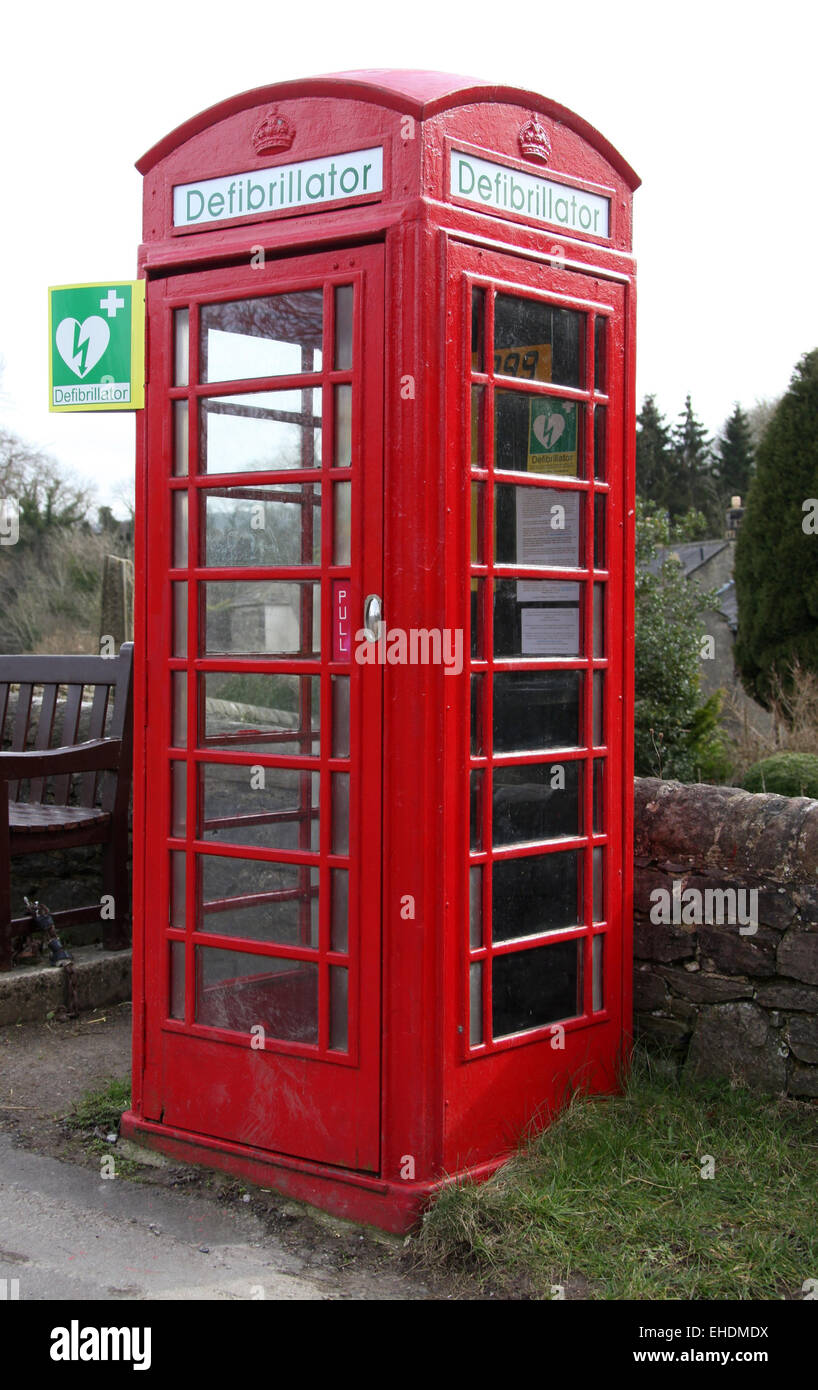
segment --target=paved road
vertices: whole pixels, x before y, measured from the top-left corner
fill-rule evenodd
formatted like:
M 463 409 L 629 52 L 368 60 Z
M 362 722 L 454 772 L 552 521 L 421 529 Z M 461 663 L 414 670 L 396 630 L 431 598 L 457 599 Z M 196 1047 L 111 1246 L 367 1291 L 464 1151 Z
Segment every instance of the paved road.
M 412 1299 L 427 1297 L 425 1290 L 391 1271 L 320 1269 L 321 1254 L 301 1257 L 268 1233 L 254 1213 L 224 1207 L 207 1195 L 179 1193 L 119 1178 L 102 1180 L 92 1171 L 31 1153 L 14 1145 L 9 1135 L 0 1132 L 0 1280 L 18 1280 L 20 1300 L 162 1299 L 171 1300 L 265 1298 L 269 1300 Z

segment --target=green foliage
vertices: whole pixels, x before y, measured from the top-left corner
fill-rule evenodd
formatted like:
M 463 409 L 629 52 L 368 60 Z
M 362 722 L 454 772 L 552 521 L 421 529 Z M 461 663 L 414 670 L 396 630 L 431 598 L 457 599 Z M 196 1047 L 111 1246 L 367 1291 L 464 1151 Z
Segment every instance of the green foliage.
M 697 539 L 721 535 L 723 530 L 722 506 L 715 474 L 713 449 L 704 427 L 695 415 L 689 394 L 676 425 L 671 428 L 655 403 L 655 397 L 649 395 L 644 400 L 637 419 L 636 450 L 636 488 L 638 496 L 646 503 L 667 512 L 673 525 L 695 513 L 703 518 L 699 532 L 685 538 Z
M 732 496 L 738 495 L 745 503 L 754 467 L 754 450 L 750 420 L 739 404 L 736 404 L 733 412 L 725 424 L 722 436 L 718 442 L 718 477 L 721 494 L 722 508 L 726 509 Z
M 702 637 L 706 634 L 703 613 L 713 606 L 716 598 L 688 584 L 676 555 L 670 551 L 659 565 L 659 549 L 671 543 L 670 525 L 666 513 L 652 513 L 637 499 L 636 542 L 636 638 L 635 763 L 637 775 L 661 776 L 686 781 L 719 779 L 728 771 L 720 730 L 720 695 L 701 699 L 699 668 Z
M 783 752 L 766 758 L 752 765 L 745 775 L 742 784 L 745 789 L 752 792 L 769 792 L 792 797 L 809 797 L 818 800 L 818 755 L 805 753 Z
M 736 545 L 735 574 L 739 613 L 739 628 L 735 651 L 736 662 L 747 692 L 769 707 L 777 673 L 786 682 L 788 672 L 796 660 L 807 671 L 818 672 L 818 535 L 810 531 L 810 512 L 803 504 L 818 500 L 818 348 L 803 356 L 794 372 L 789 388 L 779 403 L 758 446 L 756 464 Z
M 75 1104 L 64 1122 L 68 1129 L 79 1131 L 98 1128 L 117 1131 L 121 1115 L 130 1105 L 130 1079 L 111 1079 L 107 1085 L 97 1091 L 89 1091 Z

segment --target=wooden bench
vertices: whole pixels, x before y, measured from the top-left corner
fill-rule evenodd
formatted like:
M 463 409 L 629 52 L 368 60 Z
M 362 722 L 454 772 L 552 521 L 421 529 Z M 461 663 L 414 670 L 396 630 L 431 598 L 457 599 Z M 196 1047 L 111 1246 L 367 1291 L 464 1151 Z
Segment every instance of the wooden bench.
M 116 950 L 129 944 L 130 898 L 128 875 L 128 823 L 132 768 L 132 643 L 124 643 L 118 656 L 0 655 L 0 749 L 0 790 L 0 971 L 12 968 L 12 939 L 31 931 L 31 917 L 11 918 L 10 874 L 12 857 L 95 844 L 103 844 L 103 891 L 113 902 L 74 908 L 52 913 L 57 931 L 66 925 L 102 919 L 103 946 Z

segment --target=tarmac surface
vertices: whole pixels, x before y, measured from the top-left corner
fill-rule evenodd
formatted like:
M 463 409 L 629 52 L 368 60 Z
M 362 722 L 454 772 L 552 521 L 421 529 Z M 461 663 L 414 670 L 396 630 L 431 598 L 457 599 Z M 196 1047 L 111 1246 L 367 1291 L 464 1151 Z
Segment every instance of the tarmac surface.
M 0 1295 L 21 1300 L 416 1300 L 452 1296 L 441 1288 L 434 1290 L 415 1275 L 404 1241 L 324 1215 L 274 1193 L 235 1183 L 222 1175 L 161 1160 L 161 1167 L 134 1161 L 140 1151 L 97 1130 L 76 1134 L 63 1122 L 81 1096 L 129 1073 L 131 1007 L 121 1004 L 61 1022 L 25 1023 L 0 1029 Z M 112 1157 L 115 1176 L 104 1178 Z

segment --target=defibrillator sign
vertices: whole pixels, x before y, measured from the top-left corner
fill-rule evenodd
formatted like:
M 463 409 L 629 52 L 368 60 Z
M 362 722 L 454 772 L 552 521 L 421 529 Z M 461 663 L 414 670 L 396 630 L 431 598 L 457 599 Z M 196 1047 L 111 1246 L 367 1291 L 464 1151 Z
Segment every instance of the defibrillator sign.
M 528 472 L 554 473 L 570 476 L 577 476 L 577 408 L 576 402 L 543 397 L 530 397 L 529 413 Z
M 145 281 L 109 282 L 49 288 L 49 410 L 56 411 L 136 410 L 144 407 L 144 353 Z

